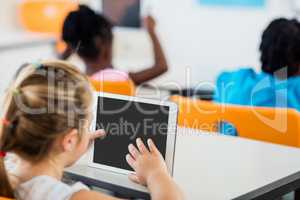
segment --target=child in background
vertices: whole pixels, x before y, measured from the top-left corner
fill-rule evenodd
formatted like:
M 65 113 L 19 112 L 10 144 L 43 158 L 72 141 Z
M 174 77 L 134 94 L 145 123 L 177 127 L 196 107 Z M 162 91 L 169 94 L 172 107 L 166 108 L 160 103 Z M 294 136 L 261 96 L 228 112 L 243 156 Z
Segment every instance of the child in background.
M 243 69 L 233 72 L 223 72 L 217 79 L 214 101 L 220 103 L 233 104 L 251 106 L 284 107 L 293 108 L 300 111 L 300 76 L 300 23 L 296 20 L 285 19 L 281 18 L 273 21 L 264 32 L 262 37 L 262 41 L 260 45 L 262 69 L 262 72 L 256 73 L 252 68 Z M 227 134 L 225 130 L 225 134 L 236 135 L 235 131 Z
M 88 82 L 88 78 L 68 63 L 58 61 L 42 62 L 39 66 L 28 64 L 22 68 L 7 94 L 4 107 L 4 114 L 0 129 L 0 196 L 25 200 L 48 200 L 67 200 L 96 199 L 103 200 L 116 199 L 100 193 L 91 191 L 84 185 L 80 183 L 70 186 L 61 182 L 64 169 L 77 161 L 86 151 L 90 143 L 95 139 L 105 135 L 101 130 L 91 134 L 88 129 L 91 118 L 92 91 Z M 136 171 L 136 175 L 131 175 L 130 179 L 140 184 L 148 186 L 152 198 L 157 200 L 178 199 L 183 199 L 182 194 L 168 173 L 163 158 L 152 141 L 148 140 L 148 149 L 139 138 L 134 145 L 129 145 L 129 153 L 126 157 L 128 164 Z M 20 161 L 14 170 L 6 170 L 4 159 L 6 153 L 12 153 L 18 157 Z
M 67 43 L 68 47 L 62 58 L 66 59 L 73 53 L 77 53 L 84 62 L 86 66 L 86 71 L 87 75 L 92 76 L 98 72 L 100 73 L 104 70 L 110 70 L 107 72 L 111 72 L 113 68 L 112 64 L 113 56 L 112 50 L 113 42 L 112 24 L 103 16 L 94 12 L 94 11 L 87 7 L 82 5 L 79 9 L 70 13 L 65 20 L 63 28 L 63 40 Z M 132 79 L 135 84 L 138 85 L 155 78 L 166 72 L 168 69 L 168 65 L 162 48 L 155 31 L 155 20 L 151 17 L 147 17 L 145 20 L 145 24 L 153 44 L 155 59 L 155 65 L 149 68 L 138 72 L 131 72 L 127 74 L 128 78 Z M 118 74 L 117 70 L 114 71 Z M 96 77 L 101 75 L 97 74 Z

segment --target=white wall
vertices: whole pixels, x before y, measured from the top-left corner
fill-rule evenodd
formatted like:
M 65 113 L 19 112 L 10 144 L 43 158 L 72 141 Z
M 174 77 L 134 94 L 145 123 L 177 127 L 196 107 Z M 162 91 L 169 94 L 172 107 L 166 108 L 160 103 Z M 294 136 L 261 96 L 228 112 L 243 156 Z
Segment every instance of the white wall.
M 265 27 L 273 18 L 281 16 L 293 16 L 289 3 L 291 0 L 265 0 L 268 2 L 265 9 L 227 8 L 208 7 L 200 6 L 196 0 L 145 0 L 146 4 L 151 6 L 151 11 L 158 20 L 158 31 L 162 42 L 167 54 L 170 65 L 170 72 L 153 82 L 164 86 L 166 82 L 173 81 L 187 87 L 196 85 L 201 81 L 213 81 L 219 72 L 226 69 L 232 69 L 247 65 L 259 68 L 259 58 L 258 45 L 260 41 L 261 32 Z M 115 50 L 116 56 L 115 63 L 116 67 L 126 70 L 137 70 L 153 63 L 150 45 L 145 33 L 138 31 L 130 31 L 116 30 L 116 37 Z M 16 7 L 18 0 L 3 0 L 0 4 L 0 31 L 5 29 L 14 28 L 19 28 L 17 21 L 16 11 Z M 101 0 L 82 0 L 82 2 L 98 2 Z
M 0 3 L 0 30 L 15 29 L 17 28 L 16 23 L 17 25 L 17 17 L 15 13 L 16 13 L 16 0 L 2 0 Z
M 1 0 L 0 3 L 0 31 L 9 29 L 10 30 L 20 30 L 21 28 L 18 19 L 18 11 L 17 13 L 18 4 L 26 0 Z M 84 3 L 89 4 L 91 0 L 74 0 L 82 3 Z
M 293 15 L 290 4 L 290 0 L 267 0 L 267 7 L 262 9 L 256 8 L 234 8 L 208 7 L 200 6 L 196 0 L 152 0 L 150 4 L 152 5 L 152 12 L 159 22 L 159 32 L 168 56 L 169 61 L 171 66 L 170 73 L 155 81 L 163 86 L 167 81 L 175 81 L 184 86 L 196 85 L 201 81 L 214 81 L 217 74 L 224 70 L 237 68 L 240 66 L 253 66 L 258 69 L 260 65 L 258 48 L 262 31 L 272 19 L 276 17 L 285 16 L 289 17 Z M 123 44 L 123 58 L 119 57 L 117 63 L 122 64 L 122 60 L 134 60 L 143 66 L 151 61 L 147 41 L 144 45 L 135 43 L 134 41 L 145 41 L 136 35 L 131 33 L 122 39 L 118 38 L 119 45 L 127 42 L 127 49 L 125 44 Z M 185 67 L 190 67 L 189 74 L 192 80 L 187 80 Z M 145 53 L 143 57 L 134 56 L 134 52 L 141 54 L 141 51 Z M 132 51 L 128 51 L 130 45 L 136 48 Z M 120 47 L 117 54 L 122 54 Z

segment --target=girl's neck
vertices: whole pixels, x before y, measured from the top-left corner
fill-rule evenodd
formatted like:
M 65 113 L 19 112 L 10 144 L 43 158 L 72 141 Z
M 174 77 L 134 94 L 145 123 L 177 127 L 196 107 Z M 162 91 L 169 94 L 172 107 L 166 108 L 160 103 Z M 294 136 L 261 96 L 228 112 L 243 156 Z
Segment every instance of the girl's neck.
M 98 72 L 99 71 L 109 68 L 113 67 L 112 66 L 112 63 L 108 61 L 98 61 L 100 62 L 93 61 L 95 62 L 91 61 L 85 61 L 86 69 L 86 73 L 89 77 L 90 76 Z
M 20 182 L 24 182 L 28 181 L 33 178 L 39 176 L 49 176 L 54 178 L 58 180 L 61 180 L 63 175 L 64 168 L 64 164 L 61 163 L 53 159 L 47 159 L 49 160 L 45 160 L 38 163 L 30 163 L 26 161 L 21 161 L 17 171 L 15 175 L 20 179 Z

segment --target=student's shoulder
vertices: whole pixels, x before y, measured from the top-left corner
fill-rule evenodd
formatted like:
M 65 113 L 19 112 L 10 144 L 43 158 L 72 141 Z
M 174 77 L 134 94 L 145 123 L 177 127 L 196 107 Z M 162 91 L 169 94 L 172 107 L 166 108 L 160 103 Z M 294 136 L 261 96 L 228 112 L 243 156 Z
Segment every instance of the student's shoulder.
M 300 86 L 299 88 L 300 80 L 300 76 L 295 76 L 297 77 L 292 77 L 288 79 L 287 84 L 288 82 L 288 91 L 291 95 L 292 93 L 297 96 L 297 99 L 299 99 L 300 95 Z
M 217 76 L 217 81 L 221 81 L 224 82 L 234 80 L 236 81 L 241 80 L 245 80 L 247 78 L 254 78 L 258 75 L 257 74 L 252 68 L 240 68 L 240 69 L 232 71 L 225 71 L 219 74 L 218 78 Z
M 243 100 L 250 92 L 249 90 L 257 83 L 259 75 L 251 68 L 241 68 L 239 69 L 234 71 L 230 71 L 222 72 L 218 77 L 216 82 L 215 89 L 214 101 L 218 102 L 227 103 L 231 103 L 240 104 L 244 102 L 244 100 Z
M 300 80 L 300 76 L 294 76 L 296 77 L 292 77 L 288 78 L 288 81 L 290 85 L 294 85 L 298 87 L 300 89 L 298 86 L 299 86 Z
M 71 186 L 64 183 L 51 177 L 47 176 L 37 176 L 39 177 L 35 177 L 30 180 L 19 185 L 16 189 L 16 191 L 21 200 L 22 199 L 26 197 L 30 197 L 30 199 L 43 199 L 47 200 L 54 199 L 60 200 L 61 199 L 70 199 L 71 196 L 75 193 L 82 190 L 88 190 L 88 187 L 80 183 L 77 183 Z

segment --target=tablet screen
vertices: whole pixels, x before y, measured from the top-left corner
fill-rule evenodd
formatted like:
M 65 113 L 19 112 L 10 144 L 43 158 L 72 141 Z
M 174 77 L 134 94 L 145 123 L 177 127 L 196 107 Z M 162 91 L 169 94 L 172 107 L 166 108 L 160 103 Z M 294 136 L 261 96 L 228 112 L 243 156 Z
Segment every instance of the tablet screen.
M 125 160 L 125 157 L 128 152 L 128 145 L 131 143 L 135 143 L 136 138 L 141 138 L 145 143 L 149 137 L 153 140 L 164 157 L 166 153 L 167 139 L 168 128 L 169 110 L 169 106 L 164 106 L 144 103 L 132 102 L 129 101 L 104 97 L 98 97 L 97 120 L 96 129 L 104 129 L 108 135 L 103 139 L 99 139 L 95 141 L 94 148 L 94 154 L 93 161 L 98 164 L 119 168 L 126 170 L 132 170 Z
M 141 24 L 140 19 L 140 11 L 141 9 L 140 0 L 102 0 L 102 9 L 103 13 L 113 24 L 117 26 L 128 27 L 140 27 Z

